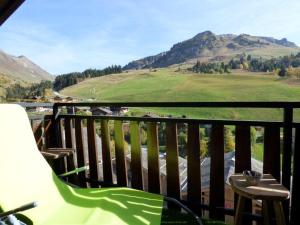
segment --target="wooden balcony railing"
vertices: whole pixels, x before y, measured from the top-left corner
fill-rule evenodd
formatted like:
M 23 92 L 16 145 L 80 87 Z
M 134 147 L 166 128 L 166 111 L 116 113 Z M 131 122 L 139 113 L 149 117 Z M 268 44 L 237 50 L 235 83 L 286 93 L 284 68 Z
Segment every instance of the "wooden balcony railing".
M 250 130 L 251 126 L 263 127 L 264 131 L 263 166 L 263 172 L 271 174 L 287 188 L 292 191 L 291 202 L 286 202 L 285 207 L 286 215 L 291 224 L 299 224 L 300 204 L 299 184 L 300 170 L 300 124 L 294 121 L 294 109 L 300 108 L 300 102 L 179 102 L 177 103 L 57 103 L 53 105 L 53 118 L 46 117 L 42 124 L 34 130 L 38 145 L 41 145 L 40 141 L 42 136 L 47 147 L 51 146 L 72 148 L 76 147 L 76 163 L 78 167 L 89 165 L 89 177 L 93 180 L 102 180 L 111 183 L 115 182 L 121 186 L 127 186 L 155 193 L 162 193 L 183 201 L 181 194 L 178 155 L 178 145 L 177 124 L 185 124 L 187 128 L 187 196 L 184 202 L 201 214 L 201 209 L 208 210 L 211 218 L 224 220 L 224 215 L 233 215 L 234 210 L 225 208 L 224 179 L 224 126 L 235 126 L 235 172 L 251 169 L 251 151 Z M 116 116 L 89 116 L 66 114 L 61 113 L 61 108 L 84 107 L 95 107 L 97 106 L 136 107 L 169 107 L 200 108 L 210 107 L 215 108 L 261 108 L 283 109 L 283 119 L 279 121 L 231 120 L 221 120 L 178 118 L 167 118 Z M 204 204 L 201 199 L 201 181 L 200 140 L 199 127 L 202 123 L 211 125 L 210 142 L 210 155 L 211 159 L 210 172 L 209 204 Z M 161 183 L 159 161 L 158 123 L 166 123 L 166 193 L 163 193 Z M 142 122 L 146 124 L 147 130 L 147 185 L 143 183 L 143 166 L 141 153 L 140 126 Z M 130 122 L 130 136 L 131 152 L 130 173 L 131 181 L 129 185 L 128 171 L 125 159 L 123 121 Z M 110 141 L 110 129 L 109 124 L 112 120 L 114 125 L 115 159 L 112 159 L 112 151 Z M 101 146 L 98 147 L 96 127 L 100 130 Z M 84 131 L 86 129 L 87 149 L 84 144 Z M 116 171 L 114 176 L 113 160 L 115 160 Z M 259 217 L 252 216 L 248 217 L 259 221 Z M 98 187 L 98 183 L 92 183 L 91 187 Z M 281 134 L 283 134 L 282 147 L 281 144 Z M 103 158 L 100 165 L 98 158 Z M 293 181 L 291 187 L 291 176 Z M 98 157 L 101 152 L 102 157 Z

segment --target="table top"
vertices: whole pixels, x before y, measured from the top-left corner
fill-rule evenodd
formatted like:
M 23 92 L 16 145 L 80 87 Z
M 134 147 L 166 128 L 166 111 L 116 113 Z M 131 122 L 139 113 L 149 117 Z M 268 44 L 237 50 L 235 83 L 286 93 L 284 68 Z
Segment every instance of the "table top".
M 233 174 L 229 179 L 231 185 L 234 192 L 238 194 L 251 199 L 272 200 L 277 200 L 281 201 L 284 200 L 289 199 L 290 195 L 290 192 L 273 177 L 272 175 L 268 174 L 264 174 L 263 177 L 259 183 L 255 186 L 247 185 L 246 180 L 242 174 Z

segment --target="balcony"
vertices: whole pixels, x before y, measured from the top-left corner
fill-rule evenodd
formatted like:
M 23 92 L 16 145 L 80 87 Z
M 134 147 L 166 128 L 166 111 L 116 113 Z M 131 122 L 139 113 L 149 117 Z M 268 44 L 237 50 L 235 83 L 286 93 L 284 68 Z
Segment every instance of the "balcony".
M 263 149 L 262 172 L 271 174 L 292 192 L 290 201 L 285 202 L 284 209 L 290 224 L 298 224 L 297 214 L 300 214 L 299 191 L 300 186 L 298 179 L 292 179 L 300 176 L 300 123 L 295 121 L 296 110 L 300 107 L 300 102 L 179 102 L 177 103 L 57 103 L 53 105 L 53 115 L 41 117 L 32 117 L 31 121 L 38 146 L 42 150 L 53 147 L 74 148 L 76 153 L 57 163 L 51 164 L 58 174 L 77 168 L 89 168 L 76 176 L 70 177 L 68 181 L 84 187 L 99 187 L 99 180 L 113 185 L 126 186 L 154 193 L 159 193 L 176 199 L 186 204 L 200 215 L 220 220 L 232 221 L 235 205 L 235 197 L 227 195 L 226 166 L 226 155 L 224 151 L 224 128 L 230 126 L 235 132 L 234 167 L 234 172 L 238 173 L 252 168 L 251 126 L 263 130 Z M 242 120 L 204 119 L 146 116 L 142 117 L 119 115 L 77 115 L 75 108 L 94 108 L 96 107 L 111 107 L 115 108 L 128 107 L 155 108 L 159 107 L 182 108 L 215 108 L 221 110 L 225 108 L 253 109 L 251 110 L 271 109 L 280 110 L 283 119 L 277 121 L 263 120 Z M 200 155 L 200 142 L 202 138 L 199 128 L 205 126 L 209 131 L 209 164 L 204 168 L 203 159 Z M 185 130 L 187 134 L 187 142 L 183 149 L 184 158 L 179 150 L 180 145 L 178 137 L 180 130 Z M 244 215 L 253 221 L 262 222 L 262 217 L 254 211 L 249 201 L 249 212 Z M 163 135 L 165 140 L 165 154 L 160 154 L 161 145 L 159 135 Z M 141 132 L 142 128 L 146 133 L 147 140 L 145 145 L 141 145 Z M 205 175 L 203 170 L 208 170 L 208 180 L 204 181 Z M 203 186 L 206 181 L 208 190 Z M 158 129 L 163 124 L 165 129 Z M 124 146 L 127 142 L 129 146 Z M 228 204 L 231 200 L 232 204 Z

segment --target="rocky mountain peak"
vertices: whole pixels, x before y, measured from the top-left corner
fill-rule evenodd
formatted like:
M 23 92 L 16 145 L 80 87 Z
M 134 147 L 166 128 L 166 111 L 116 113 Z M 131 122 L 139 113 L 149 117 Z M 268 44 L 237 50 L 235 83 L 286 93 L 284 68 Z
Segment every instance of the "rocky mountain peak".
M 4 51 L 0 50 L 0 74 L 2 74 L 13 79 L 17 79 L 30 83 L 34 83 L 39 82 L 42 80 L 53 80 L 55 76 L 53 76 L 39 66 L 23 55 L 18 56 L 14 56 L 6 53 Z
M 209 31 L 206 31 L 199 33 L 192 38 L 193 39 L 205 39 L 213 37 L 217 37 L 216 36 L 213 32 Z
M 264 55 L 269 51 L 271 55 L 274 48 L 277 55 L 281 53 L 285 55 L 290 52 L 291 53 L 299 52 L 300 48 L 294 43 L 289 41 L 285 38 L 279 40 L 274 38 L 268 37 L 253 36 L 248 34 L 242 34 L 238 35 L 230 34 L 217 35 L 210 31 L 205 31 L 200 33 L 199 33 L 190 39 L 180 42 L 172 46 L 170 50 L 158 55 L 148 57 L 134 61 L 126 65 L 123 69 L 132 69 L 154 67 L 166 67 L 175 64 L 184 63 L 193 60 L 199 60 L 203 59 L 205 60 L 228 57 L 235 57 L 235 56 L 243 53 L 260 52 Z

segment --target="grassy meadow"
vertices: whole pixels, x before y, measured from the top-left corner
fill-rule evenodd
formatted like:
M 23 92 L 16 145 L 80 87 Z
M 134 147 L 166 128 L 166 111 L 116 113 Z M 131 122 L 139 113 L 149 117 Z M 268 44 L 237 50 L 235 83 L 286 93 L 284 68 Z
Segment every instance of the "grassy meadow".
M 62 94 L 84 99 L 94 99 L 95 101 L 130 102 L 154 102 L 165 101 L 169 102 L 184 101 L 242 101 L 299 101 L 300 97 L 300 86 L 283 78 L 270 74 L 255 73 L 238 71 L 228 74 L 219 75 L 215 74 L 199 74 L 183 71 L 178 71 L 174 68 L 170 69 L 148 70 L 141 70 L 125 72 L 121 74 L 110 75 L 86 80 L 76 85 L 67 88 L 61 91 Z M 135 108 L 130 112 L 143 113 L 150 111 L 158 114 L 180 116 L 184 115 L 189 117 L 198 118 L 250 119 L 256 119 L 281 120 L 281 110 L 263 109 L 202 109 L 164 108 L 140 109 Z

